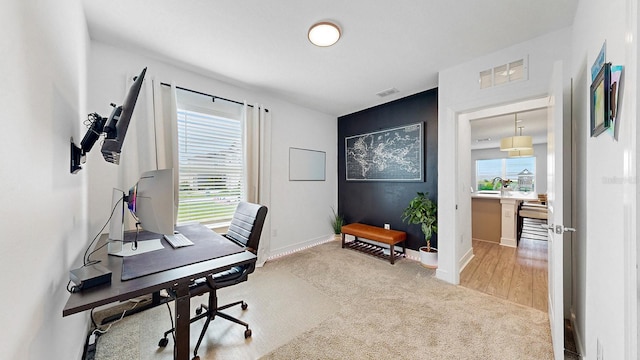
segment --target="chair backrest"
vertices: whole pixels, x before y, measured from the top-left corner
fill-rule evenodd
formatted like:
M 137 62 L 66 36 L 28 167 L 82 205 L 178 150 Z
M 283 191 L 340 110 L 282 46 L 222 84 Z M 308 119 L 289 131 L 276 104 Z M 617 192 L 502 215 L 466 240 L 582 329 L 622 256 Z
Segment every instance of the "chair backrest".
M 267 207 L 262 205 L 245 202 L 240 202 L 235 212 L 227 233 L 225 236 L 241 245 L 251 249 L 252 252 L 257 253 L 259 243 L 261 235 L 267 212 Z

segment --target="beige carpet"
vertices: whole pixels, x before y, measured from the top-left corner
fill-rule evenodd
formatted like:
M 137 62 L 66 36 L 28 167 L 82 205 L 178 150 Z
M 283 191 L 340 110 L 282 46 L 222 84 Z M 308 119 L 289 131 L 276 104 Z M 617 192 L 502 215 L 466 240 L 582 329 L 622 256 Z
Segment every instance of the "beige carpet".
M 242 336 L 244 328 L 221 319 L 214 320 L 199 353 L 202 359 L 496 359 L 553 359 L 547 313 L 518 305 L 474 291 L 442 282 L 434 278 L 434 271 L 424 268 L 414 261 L 403 259 L 394 264 L 348 249 L 340 249 L 340 242 L 330 242 L 269 262 L 250 276 L 249 281 L 239 286 L 230 287 L 220 292 L 221 303 L 242 298 L 249 302 L 249 309 L 244 312 L 238 308 L 228 311 L 231 316 L 240 316 L 250 323 L 254 335 L 246 341 Z M 157 342 L 170 324 L 167 308 L 163 306 L 127 318 L 114 325 L 109 332 L 99 338 L 96 360 L 125 359 L 171 359 L 173 340 L 166 349 L 157 348 Z M 199 323 L 192 325 L 192 347 L 195 343 L 200 327 Z M 206 299 L 193 300 L 194 305 Z

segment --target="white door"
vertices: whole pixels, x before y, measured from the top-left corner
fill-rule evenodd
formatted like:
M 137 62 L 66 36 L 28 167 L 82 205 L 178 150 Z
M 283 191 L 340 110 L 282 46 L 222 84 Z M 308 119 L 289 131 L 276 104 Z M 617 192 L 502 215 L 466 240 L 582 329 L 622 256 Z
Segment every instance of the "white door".
M 564 154 L 565 146 L 563 139 L 565 135 L 564 131 L 569 129 L 563 126 L 568 123 L 563 114 L 563 95 L 562 62 L 555 62 L 549 92 L 548 121 L 548 147 L 547 151 L 548 169 L 547 196 L 548 194 L 548 234 L 549 238 L 548 249 L 548 308 L 554 354 L 555 359 L 564 359 L 564 301 L 563 297 L 564 285 L 564 271 L 563 260 L 564 234 L 571 229 L 564 227 L 565 211 L 563 198 L 565 190 L 569 193 L 570 189 L 563 186 L 565 178 L 570 172 L 565 172 Z M 570 156 L 566 156 L 566 160 L 570 161 Z M 567 207 L 571 206 L 567 202 Z

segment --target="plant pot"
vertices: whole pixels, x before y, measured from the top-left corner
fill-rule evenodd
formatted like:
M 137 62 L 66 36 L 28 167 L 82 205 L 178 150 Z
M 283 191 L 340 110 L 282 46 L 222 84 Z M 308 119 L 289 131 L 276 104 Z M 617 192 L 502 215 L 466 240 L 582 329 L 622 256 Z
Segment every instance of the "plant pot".
M 334 240 L 339 241 L 343 240 L 342 239 L 342 235 L 340 234 L 334 234 Z
M 438 266 L 438 258 L 437 249 L 436 249 L 432 247 L 428 252 L 426 246 L 419 248 L 420 258 L 421 264 L 425 267 L 433 269 L 436 269 Z

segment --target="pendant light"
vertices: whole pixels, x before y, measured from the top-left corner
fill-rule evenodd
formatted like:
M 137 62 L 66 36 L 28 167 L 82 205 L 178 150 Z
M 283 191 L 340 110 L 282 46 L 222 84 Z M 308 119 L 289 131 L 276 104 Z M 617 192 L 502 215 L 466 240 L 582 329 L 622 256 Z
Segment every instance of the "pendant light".
M 516 151 L 531 150 L 533 149 L 532 142 L 532 136 L 527 136 L 517 135 L 517 113 L 515 114 L 514 129 L 514 136 L 508 137 L 501 139 L 501 143 L 500 148 L 501 151 Z
M 511 158 L 528 157 L 533 156 L 534 152 L 533 153 L 533 148 L 529 149 L 517 150 L 508 151 L 508 157 Z M 520 131 L 520 135 L 518 136 L 522 137 L 522 131 L 523 127 L 517 127 Z
M 509 151 L 508 153 L 508 157 L 511 158 L 530 157 L 534 155 L 533 149 L 529 149 L 527 150 L 523 150 Z

